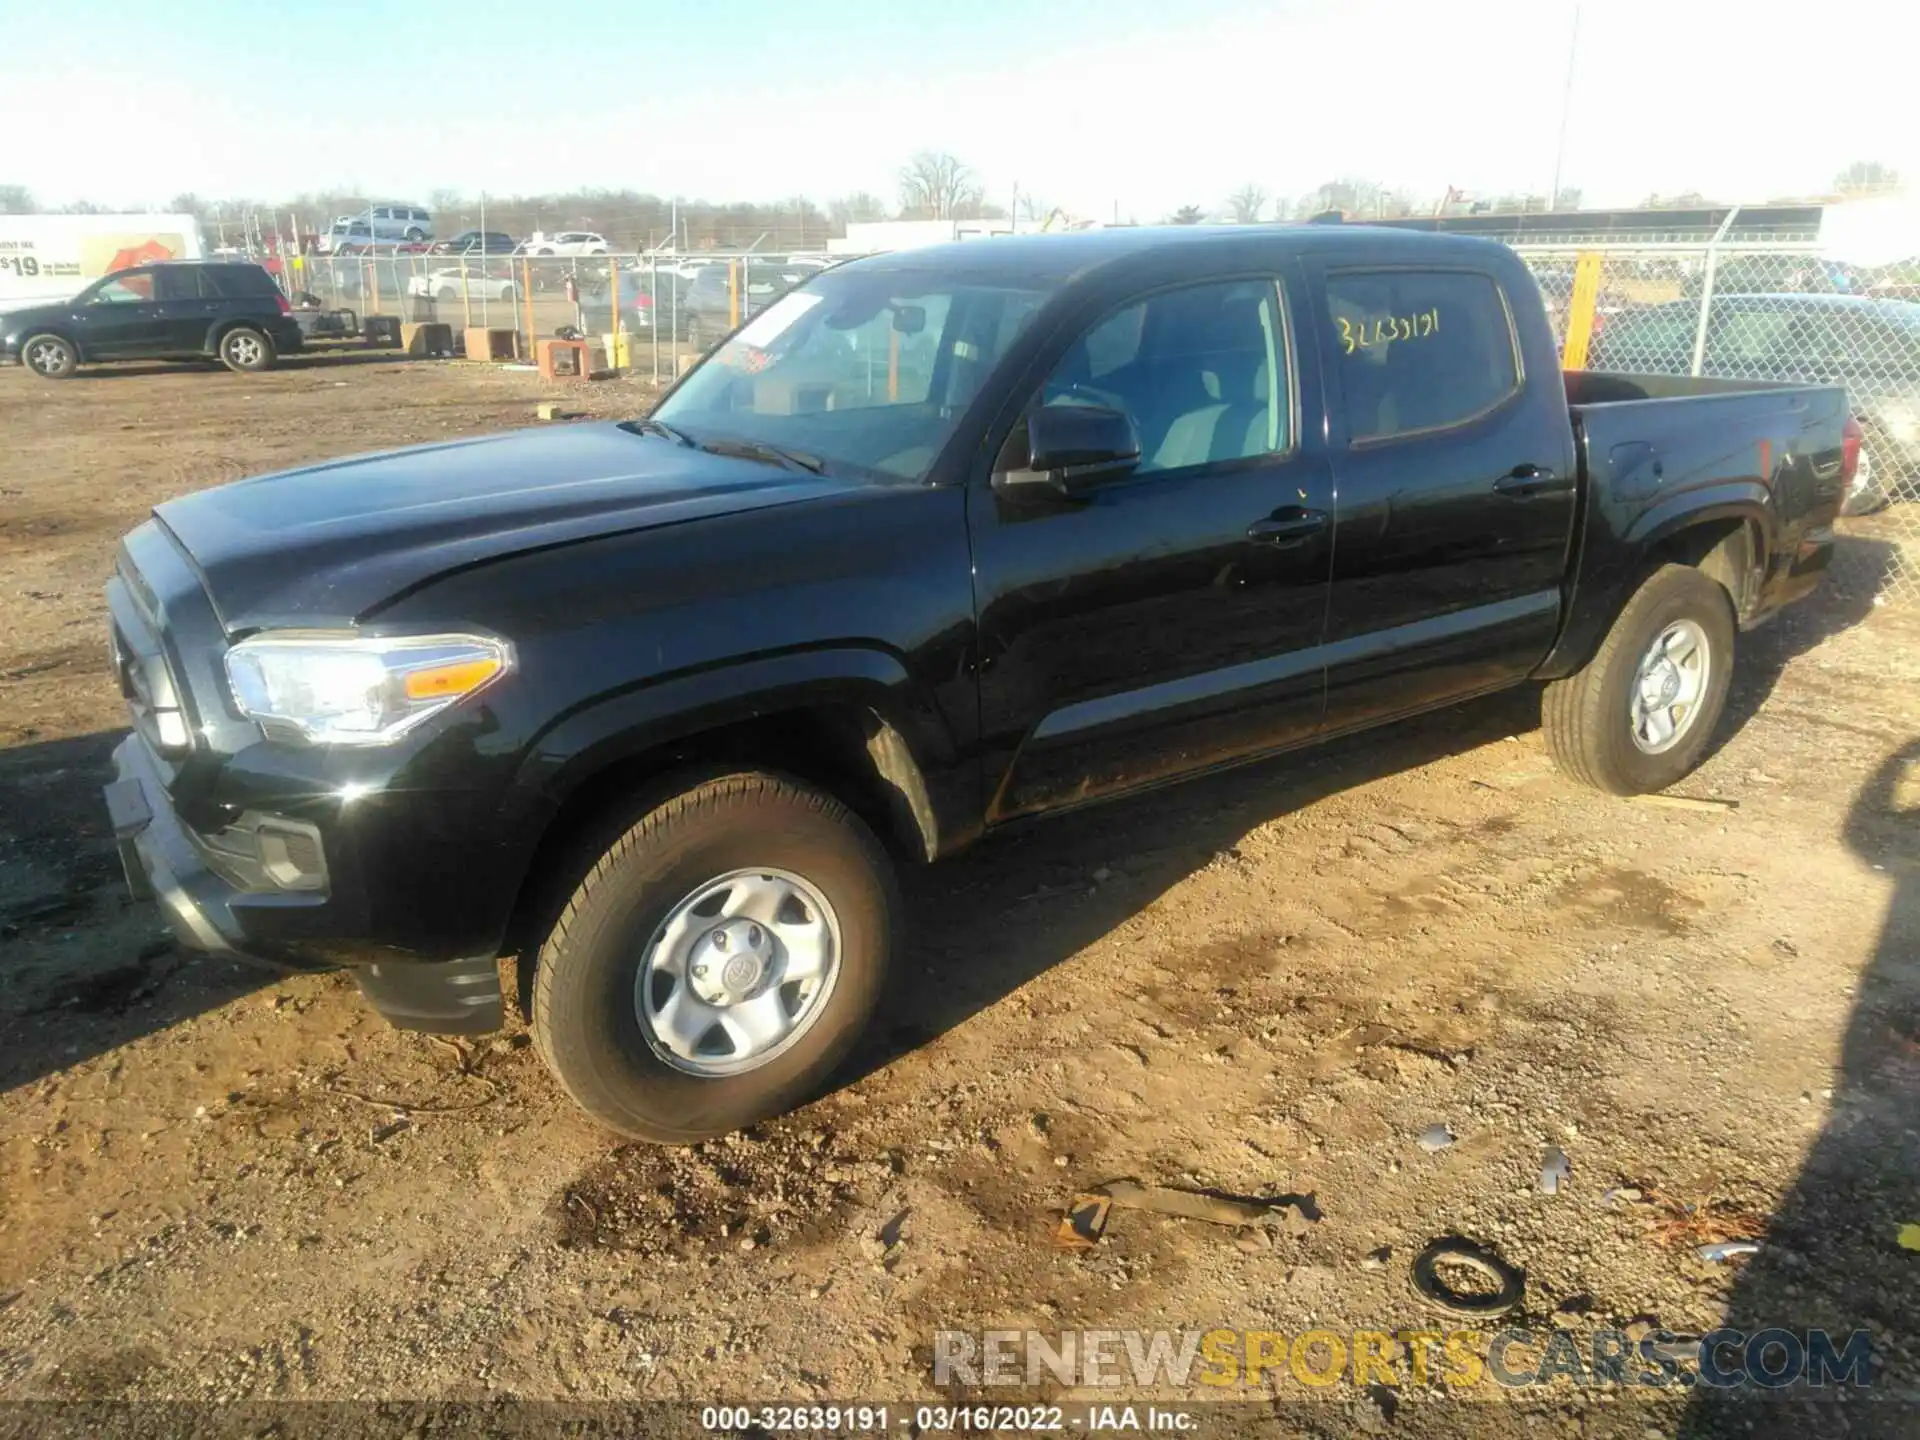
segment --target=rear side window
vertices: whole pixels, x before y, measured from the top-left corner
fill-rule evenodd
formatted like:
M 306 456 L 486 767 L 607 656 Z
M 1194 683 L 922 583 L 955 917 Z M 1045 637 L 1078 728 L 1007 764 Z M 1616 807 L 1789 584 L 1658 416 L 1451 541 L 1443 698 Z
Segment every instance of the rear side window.
M 1327 294 L 1335 366 L 1340 376 L 1352 443 L 1378 440 L 1465 423 L 1495 407 L 1520 387 L 1512 321 L 1500 290 L 1491 277 L 1471 271 L 1342 271 L 1327 277 Z

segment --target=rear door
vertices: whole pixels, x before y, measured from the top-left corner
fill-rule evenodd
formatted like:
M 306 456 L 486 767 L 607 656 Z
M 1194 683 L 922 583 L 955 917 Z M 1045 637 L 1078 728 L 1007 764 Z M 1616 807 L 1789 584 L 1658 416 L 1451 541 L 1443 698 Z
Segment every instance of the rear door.
M 1319 334 L 1332 391 L 1330 434 L 1338 507 L 1327 633 L 1328 731 L 1357 727 L 1522 679 L 1547 654 L 1556 633 L 1576 495 L 1575 459 L 1564 392 L 1543 326 L 1534 365 L 1551 373 L 1528 376 L 1513 305 L 1496 270 L 1434 266 L 1321 269 L 1316 265 Z
M 124 271 L 102 280 L 75 311 L 75 325 L 84 357 L 91 359 L 123 359 L 160 354 L 165 347 L 162 307 L 156 291 L 156 269 Z
M 163 349 L 170 353 L 193 354 L 203 350 L 211 327 L 221 311 L 221 297 L 212 272 L 236 267 L 195 265 L 163 268 L 156 272 Z
M 992 822 L 1092 799 L 1309 739 L 1320 723 L 1324 679 L 1319 654 L 1331 553 L 1331 481 L 1319 428 L 1299 420 L 1322 412 L 1319 366 L 1300 363 L 1292 318 L 1305 293 L 1297 267 L 1287 265 L 1193 281 L 1184 255 L 1180 273 L 1090 306 L 1066 325 L 1030 375 L 1021 417 L 998 447 L 997 471 L 1025 465 L 1025 417 L 1040 406 L 1090 404 L 1123 410 L 1133 419 L 1142 458 L 1131 470 L 1071 499 L 977 485 L 968 498 L 979 624 L 979 688 Z

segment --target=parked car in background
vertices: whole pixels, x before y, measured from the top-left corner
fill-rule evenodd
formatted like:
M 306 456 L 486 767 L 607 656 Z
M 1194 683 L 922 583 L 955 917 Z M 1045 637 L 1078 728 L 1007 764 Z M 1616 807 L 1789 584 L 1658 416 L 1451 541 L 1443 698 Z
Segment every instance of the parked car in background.
M 431 216 L 428 211 L 417 206 L 396 204 L 374 205 L 355 220 L 368 222 L 374 242 L 397 241 L 419 242 L 431 240 L 433 236 Z
M 464 297 L 474 301 L 484 298 L 495 302 L 516 300 L 520 292 L 510 266 L 497 261 L 485 264 L 469 264 L 464 271 L 458 267 L 440 267 L 426 273 L 413 275 L 407 279 L 406 290 L 409 295 L 444 302 L 458 302 Z
M 604 236 L 591 232 L 570 231 L 548 236 L 536 234 L 523 244 L 524 253 L 534 256 L 566 256 L 605 255 L 610 253 L 610 247 Z
M 436 255 L 495 255 L 506 256 L 514 253 L 519 243 L 503 232 L 486 232 L 478 230 L 466 230 L 449 240 L 434 242 L 425 253 Z
M 1862 432 L 1859 464 L 1841 513 L 1866 514 L 1894 500 L 1920 500 L 1920 304 L 1852 295 L 1774 293 L 1716 295 L 1710 308 L 1702 364 L 1703 374 L 1733 378 L 1845 384 Z M 1697 300 L 1631 307 L 1609 317 L 1593 338 L 1588 358 L 1595 369 L 1685 376 L 1691 369 L 1701 310 Z
M 250 263 L 194 261 L 158 263 L 122 270 L 103 277 L 66 302 L 18 310 L 1 317 L 0 361 L 22 364 L 44 379 L 68 379 L 81 364 L 140 359 L 192 357 L 217 358 L 231 370 L 249 372 L 271 369 L 280 354 L 299 351 L 303 335 L 286 297 L 263 267 Z
M 690 283 L 683 300 L 688 313 L 686 332 L 692 344 L 703 350 L 711 347 L 740 321 L 750 317 L 818 273 L 822 267 L 806 263 L 791 264 L 784 260 L 751 258 L 710 264 L 700 269 Z

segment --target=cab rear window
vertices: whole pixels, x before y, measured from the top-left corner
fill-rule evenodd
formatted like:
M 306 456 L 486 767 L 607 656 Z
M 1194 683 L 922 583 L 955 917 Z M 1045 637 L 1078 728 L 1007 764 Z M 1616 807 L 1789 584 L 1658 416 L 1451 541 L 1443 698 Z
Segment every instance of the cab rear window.
M 1326 286 L 1332 347 L 1342 392 L 1351 443 L 1373 442 L 1460 425 L 1490 411 L 1519 389 L 1520 374 L 1511 316 L 1499 287 L 1489 275 L 1468 271 L 1395 270 L 1344 271 L 1329 275 Z

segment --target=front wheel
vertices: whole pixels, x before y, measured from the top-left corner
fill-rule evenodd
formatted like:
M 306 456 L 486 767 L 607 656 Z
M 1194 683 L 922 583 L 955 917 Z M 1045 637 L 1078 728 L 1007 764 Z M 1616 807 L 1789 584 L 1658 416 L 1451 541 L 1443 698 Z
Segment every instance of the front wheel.
M 1555 762 L 1567 775 L 1602 791 L 1622 795 L 1658 792 L 1679 780 L 1697 765 L 1725 708 L 1735 651 L 1735 617 L 1725 589 L 1693 567 L 1668 563 L 1650 574 L 1620 613 L 1592 660 L 1576 674 L 1548 685 L 1543 704 L 1544 731 Z
M 61 336 L 44 334 L 30 336 L 22 347 L 21 353 L 25 366 L 43 379 L 63 379 L 72 377 L 78 366 L 78 355 L 75 346 Z
M 221 339 L 218 349 L 218 357 L 229 369 L 239 373 L 252 373 L 268 370 L 274 365 L 276 357 L 272 341 L 265 333 L 249 326 L 237 326 L 226 333 Z
M 649 810 L 602 854 L 567 902 L 538 956 L 531 1027 L 540 1054 L 568 1092 L 593 1118 L 626 1135 L 661 1143 L 692 1144 L 778 1114 L 810 1098 L 850 1048 L 873 1012 L 892 949 L 896 897 L 890 864 L 869 828 L 839 801 L 800 782 L 766 773 L 737 771 L 696 782 Z

